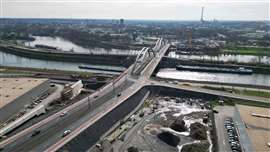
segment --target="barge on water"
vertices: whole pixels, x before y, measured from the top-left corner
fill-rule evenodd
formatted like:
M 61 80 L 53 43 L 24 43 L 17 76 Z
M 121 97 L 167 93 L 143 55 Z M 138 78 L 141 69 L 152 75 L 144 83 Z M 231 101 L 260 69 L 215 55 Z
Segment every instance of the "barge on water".
M 176 66 L 176 69 L 179 70 L 191 71 L 204 72 L 223 73 L 228 73 L 245 74 L 252 74 L 253 72 L 253 70 L 251 69 L 247 69 L 242 67 L 236 68 L 227 68 L 211 67 L 195 66 L 189 66 L 180 65 Z
M 125 68 L 122 68 L 118 67 L 120 68 L 114 67 L 116 68 L 113 67 L 109 69 L 109 68 L 100 67 L 96 66 L 87 66 L 81 65 L 77 67 L 81 68 L 79 69 L 93 70 L 100 70 L 104 71 L 117 72 L 121 72 L 125 71 Z

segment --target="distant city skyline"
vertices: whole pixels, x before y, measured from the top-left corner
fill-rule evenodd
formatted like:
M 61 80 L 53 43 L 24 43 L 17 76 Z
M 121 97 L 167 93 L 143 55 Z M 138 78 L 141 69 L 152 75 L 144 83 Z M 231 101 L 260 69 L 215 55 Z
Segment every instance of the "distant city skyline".
M 269 20 L 269 0 L 230 0 L 226 1 L 218 0 L 191 0 L 187 1 L 181 0 L 169 0 L 165 1 L 157 0 L 87 0 L 0 0 L 1 7 L 0 8 L 1 17 L 8 18 L 63 18 L 106 19 L 115 19 L 122 18 L 126 19 L 159 20 L 200 20 L 201 16 L 201 7 L 204 6 L 204 20 L 214 20 L 212 19 L 221 20 Z

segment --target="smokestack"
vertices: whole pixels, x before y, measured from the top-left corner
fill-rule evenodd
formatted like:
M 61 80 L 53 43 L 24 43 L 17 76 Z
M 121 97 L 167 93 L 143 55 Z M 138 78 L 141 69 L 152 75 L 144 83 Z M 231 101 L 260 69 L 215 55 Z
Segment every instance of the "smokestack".
M 202 7 L 201 16 L 201 22 L 204 22 L 203 15 L 204 11 L 204 7 Z

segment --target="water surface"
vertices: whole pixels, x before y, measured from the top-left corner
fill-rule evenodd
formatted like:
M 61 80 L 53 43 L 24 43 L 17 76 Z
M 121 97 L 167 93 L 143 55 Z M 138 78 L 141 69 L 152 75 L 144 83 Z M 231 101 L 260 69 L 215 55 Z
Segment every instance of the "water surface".
M 28 42 L 24 42 L 24 45 L 27 46 L 35 47 L 35 45 L 44 45 L 56 47 L 60 50 L 65 51 L 72 51 L 82 53 L 86 53 L 103 54 L 136 54 L 137 51 L 135 50 L 127 50 L 113 49 L 95 48 L 85 48 L 75 44 L 72 42 L 64 39 L 60 37 L 56 37 L 38 36 L 34 36 L 35 40 L 33 41 Z
M 270 75 L 260 74 L 243 75 L 239 74 L 221 73 L 215 73 L 199 72 L 183 71 L 179 71 L 173 68 L 164 68 L 166 69 L 162 69 L 157 73 L 157 77 L 163 78 L 182 79 L 186 80 L 205 81 L 217 82 L 228 83 L 249 84 L 255 85 L 270 86 Z
M 94 65 L 82 63 L 61 62 L 59 61 L 51 61 L 35 59 L 27 58 L 14 55 L 6 53 L 0 51 L 0 65 L 6 66 L 23 67 L 35 68 L 48 69 L 66 70 L 71 71 L 85 71 L 97 73 L 101 73 L 120 74 L 117 72 L 105 72 L 98 70 L 91 70 L 79 69 L 78 66 L 81 65 L 90 66 L 94 66 L 109 69 L 124 69 L 124 67 L 111 66 L 101 65 Z

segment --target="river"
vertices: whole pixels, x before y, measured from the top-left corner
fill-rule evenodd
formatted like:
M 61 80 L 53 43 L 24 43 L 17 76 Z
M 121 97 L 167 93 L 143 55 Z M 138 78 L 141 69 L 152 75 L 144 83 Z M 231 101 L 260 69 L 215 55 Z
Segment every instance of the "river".
M 167 68 L 163 69 L 159 69 L 161 70 L 157 73 L 157 77 L 163 78 L 182 79 L 186 80 L 203 81 L 220 82 L 225 83 L 229 83 L 248 84 L 259 85 L 266 86 L 270 86 L 270 75 L 260 74 L 243 75 L 239 74 L 221 73 L 215 73 L 199 72 L 183 71 L 179 71 L 173 68 Z

